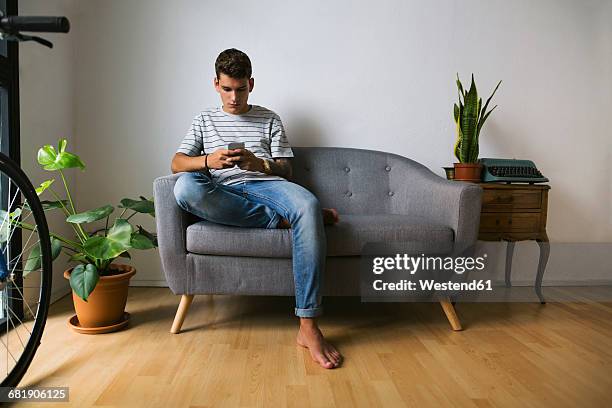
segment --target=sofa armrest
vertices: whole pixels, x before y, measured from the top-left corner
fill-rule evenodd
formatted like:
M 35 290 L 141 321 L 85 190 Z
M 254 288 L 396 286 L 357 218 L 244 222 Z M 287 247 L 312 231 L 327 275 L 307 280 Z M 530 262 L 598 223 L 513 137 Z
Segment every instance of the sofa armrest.
M 190 215 L 177 205 L 174 194 L 174 187 L 177 180 L 183 173 L 177 173 L 171 175 L 160 177 L 154 180 L 153 186 L 158 245 L 162 266 L 169 286 L 175 294 L 186 294 L 187 283 L 186 246 L 186 230 L 192 219 Z
M 417 168 L 410 166 L 405 174 L 404 183 L 408 182 L 404 188 L 403 199 L 396 202 L 399 207 L 396 209 L 399 213 L 417 215 L 439 222 L 452 228 L 454 232 L 454 245 L 456 254 L 473 251 L 477 242 L 480 219 L 482 192 L 482 188 L 476 184 L 464 182 L 446 180 L 438 176 L 425 167 Z

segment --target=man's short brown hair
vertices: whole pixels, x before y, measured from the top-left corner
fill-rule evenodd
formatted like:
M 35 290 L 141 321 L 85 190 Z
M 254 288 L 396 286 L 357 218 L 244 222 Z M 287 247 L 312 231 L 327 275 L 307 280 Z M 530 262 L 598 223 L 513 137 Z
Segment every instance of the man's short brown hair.
M 251 62 L 248 56 L 243 52 L 234 48 L 228 49 L 221 52 L 217 58 L 215 64 L 216 77 L 219 78 L 221 73 L 228 75 L 230 77 L 237 79 L 247 78 L 247 79 L 251 78 L 252 72 Z

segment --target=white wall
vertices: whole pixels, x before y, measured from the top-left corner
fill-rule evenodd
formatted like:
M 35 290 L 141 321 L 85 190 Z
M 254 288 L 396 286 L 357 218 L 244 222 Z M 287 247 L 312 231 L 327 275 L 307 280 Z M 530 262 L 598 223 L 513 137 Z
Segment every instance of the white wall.
M 36 159 L 38 149 L 45 144 L 57 145 L 58 138 L 68 139 L 68 150 L 73 150 L 75 143 L 75 127 L 74 104 L 75 88 L 74 75 L 76 42 L 74 36 L 62 34 L 43 35 L 54 43 L 54 48 L 50 49 L 31 42 L 19 44 L 20 107 L 21 161 L 22 167 L 36 186 L 46 179 L 57 177 L 54 188 L 58 193 L 63 191 L 61 180 L 57 173 L 52 173 L 42 170 Z M 74 21 L 75 0 L 56 0 L 48 2 L 29 0 L 19 0 L 19 11 L 20 15 L 65 15 Z M 61 255 L 54 263 L 52 302 L 70 291 L 69 283 L 62 277 L 67 265 L 67 256 Z M 72 229 L 67 226 L 61 213 L 55 214 L 48 212 L 47 217 L 50 230 L 67 237 L 71 237 Z M 75 171 L 67 171 L 70 186 L 74 187 L 74 179 Z M 41 199 L 54 200 L 47 191 Z
M 499 106 L 486 123 L 481 136 L 481 156 L 532 158 L 551 181 L 548 230 L 551 240 L 566 242 L 608 242 L 612 240 L 612 192 L 609 163 L 612 159 L 612 135 L 607 120 L 612 110 L 612 30 L 612 7 L 609 1 L 452 1 L 325 1 L 302 2 L 270 1 L 249 2 L 132 0 L 79 1 L 76 5 L 79 13 L 73 23 L 74 57 L 74 131 L 76 147 L 89 169 L 76 179 L 78 200 L 84 208 L 91 208 L 129 196 L 152 195 L 152 179 L 169 173 L 169 161 L 194 116 L 201 108 L 219 103 L 211 84 L 215 57 L 225 48 L 235 47 L 246 51 L 253 61 L 256 85 L 250 101 L 276 110 L 282 117 L 291 143 L 296 146 L 342 146 L 392 151 L 417 160 L 442 175 L 441 167 L 453 162 L 454 127 L 451 108 L 456 99 L 455 75 L 457 71 L 466 85 L 473 71 L 481 94 L 486 99 L 499 79 L 504 80 L 493 101 Z M 139 271 L 132 281 L 138 284 L 165 284 L 156 252 L 138 254 L 133 261 Z

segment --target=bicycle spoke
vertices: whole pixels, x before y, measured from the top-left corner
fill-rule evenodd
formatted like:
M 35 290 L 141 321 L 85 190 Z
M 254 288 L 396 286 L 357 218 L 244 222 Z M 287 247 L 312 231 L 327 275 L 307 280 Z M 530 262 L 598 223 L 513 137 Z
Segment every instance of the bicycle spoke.
M 26 252 L 30 249 L 34 247 L 35 245 L 39 245 L 39 241 L 37 241 L 21 251 L 17 256 L 8 262 L 8 265 L 13 265 L 17 263 L 19 261 L 15 258 L 19 258 L 20 257 Z M 32 258 L 42 258 L 42 255 Z M 14 271 L 15 269 L 13 268 L 12 270 Z M 31 236 L 33 233 L 32 231 L 32 233 Z
M 8 299 L 21 300 L 23 299 L 21 298 L 9 296 L 7 296 Z M 35 304 L 39 304 L 41 302 L 35 302 Z
M 18 361 L 16 360 L 12 354 L 9 349 L 7 344 L 5 344 L 0 338 L 0 340 L 5 347 L 7 351 L 7 373 L 8 371 L 8 356 L 9 354 L 15 363 Z
M 42 268 L 38 268 L 33 270 L 28 270 L 28 275 L 32 275 L 30 274 L 37 272 L 42 272 Z M 13 270 L 16 272 L 24 272 L 24 269 L 17 268 Z M 26 279 L 27 279 L 27 276 L 23 278 Z
M 5 221 L 9 218 L 9 213 L 10 211 L 7 211 L 6 214 L 5 218 L 3 220 L 1 225 L 0 223 L 0 232 L 4 226 Z M 10 210 L 18 194 L 15 194 L 15 195 L 8 206 L 8 209 Z M 9 196 L 10 194 L 10 185 L 9 187 Z
M 7 241 L 9 243 L 12 238 L 14 233 L 18 230 L 24 230 L 20 227 L 14 227 L 16 228 L 12 229 L 9 237 Z M 18 222 L 23 222 L 33 213 L 30 213 L 25 219 L 23 218 L 20 219 L 21 215 L 17 217 Z M 8 244 L 3 252 L 4 253 L 6 252 L 6 248 L 8 248 Z M 35 232 L 33 231 L 35 230 L 31 231 L 31 235 Z M 21 251 L 24 252 L 25 250 Z
M 18 331 L 11 319 L 9 317 L 10 322 L 14 329 L 15 333 L 16 333 L 19 340 L 23 347 L 25 348 L 25 345 L 21 339 L 21 336 L 20 336 Z M 12 308 L 9 308 L 9 311 L 20 321 L 21 325 L 25 326 L 25 325 L 17 316 L 12 310 Z M 31 335 L 31 331 L 28 330 L 26 326 L 26 331 L 28 331 L 28 334 Z
M 31 314 L 34 318 L 34 319 L 36 318 L 36 314 L 34 314 L 34 313 L 29 306 L 28 302 L 25 299 L 25 297 L 21 291 L 18 285 L 14 285 L 14 281 L 13 284 L 14 288 L 15 287 L 22 297 L 26 306 L 27 306 Z M 37 310 L 38 312 L 38 307 Z
M 31 234 L 30 235 L 30 236 L 26 242 L 25 246 L 26 245 L 28 244 L 34 232 L 33 230 Z M 19 256 L 15 263 L 19 262 L 23 254 L 23 251 Z M 11 269 L 11 273 L 14 273 L 14 267 L 12 271 Z M 36 226 L 34 230 L 38 229 L 37 228 Z M 15 266 L 16 268 L 16 265 Z
M 14 233 L 17 229 L 21 229 L 18 227 L 16 227 L 11 230 L 10 231 L 9 236 L 7 242 L 11 242 L 12 237 Z M 18 189 L 15 194 L 11 202 L 11 204 L 8 208 L 9 212 L 12 207 L 12 203 L 14 202 L 16 198 L 19 194 L 19 189 Z M 9 225 L 6 227 L 10 229 L 13 221 L 9 221 Z M 18 223 L 21 216 L 21 214 L 19 214 L 16 219 Z M 7 215 L 10 220 L 10 216 L 7 210 Z

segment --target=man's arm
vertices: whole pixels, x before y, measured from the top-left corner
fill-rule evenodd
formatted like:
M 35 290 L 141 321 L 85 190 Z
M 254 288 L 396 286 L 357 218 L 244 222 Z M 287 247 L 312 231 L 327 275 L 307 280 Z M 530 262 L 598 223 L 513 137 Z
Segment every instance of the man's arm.
M 234 150 L 239 153 L 235 156 L 228 158 L 229 163 L 236 163 L 241 169 L 245 170 L 256 171 L 272 175 L 276 175 L 288 179 L 292 177 L 292 168 L 289 159 L 285 158 L 278 158 L 273 160 L 275 161 L 268 160 L 270 167 L 270 172 L 265 172 L 264 159 L 257 157 L 250 151 L 245 149 Z
M 173 158 L 171 163 L 171 167 L 172 173 L 182 172 L 186 172 L 199 171 L 205 169 L 205 155 L 197 156 L 191 156 L 181 153 L 176 153 Z
M 235 164 L 233 159 L 239 150 L 219 149 L 212 153 L 198 156 L 191 156 L 181 153 L 176 153 L 172 160 L 171 167 L 172 173 L 183 172 L 201 171 L 207 169 L 221 169 L 231 167 Z
M 278 158 L 270 162 L 270 167 L 273 174 L 280 176 L 288 180 L 292 178 L 292 167 L 289 159 L 285 158 Z

